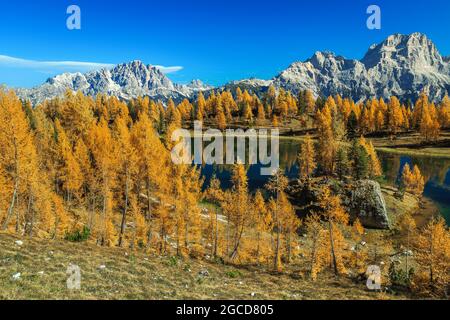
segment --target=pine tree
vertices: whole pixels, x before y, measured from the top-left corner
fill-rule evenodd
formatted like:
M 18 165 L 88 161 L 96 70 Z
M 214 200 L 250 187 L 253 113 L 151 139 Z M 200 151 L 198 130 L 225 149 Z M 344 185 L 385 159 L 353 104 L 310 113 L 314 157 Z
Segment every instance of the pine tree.
M 257 114 L 257 118 L 258 124 L 260 124 L 261 125 L 264 121 L 266 117 L 265 114 L 264 107 L 262 103 L 258 103 Z
M 136 174 L 137 164 L 137 155 L 136 151 L 133 147 L 131 140 L 131 135 L 127 125 L 128 119 L 117 117 L 114 123 L 113 130 L 114 128 L 113 135 L 116 142 L 117 140 L 117 167 L 116 171 L 118 176 L 117 178 L 120 191 L 120 198 L 123 198 L 123 204 L 121 205 L 122 213 L 118 243 L 119 247 L 123 246 L 123 241 L 130 201 L 130 191 Z
M 315 152 L 313 142 L 310 136 L 306 135 L 304 142 L 301 145 L 299 155 L 298 153 L 299 171 L 299 178 L 303 180 L 309 180 L 314 172 L 316 168 L 315 157 Z
M 340 227 L 340 226 L 348 224 L 349 217 L 347 212 L 343 208 L 339 197 L 331 195 L 331 191 L 327 186 L 322 190 L 322 194 L 319 201 L 320 206 L 323 210 L 323 213 L 328 225 L 328 232 L 331 255 L 331 261 L 335 275 L 346 273 L 343 258 L 345 243 Z
M 275 196 L 275 200 L 273 200 L 272 213 L 273 226 L 275 230 L 276 234 L 276 239 L 274 253 L 274 259 L 273 266 L 274 270 L 279 271 L 281 270 L 281 236 L 283 231 L 283 227 L 282 222 L 283 214 L 282 210 L 285 209 L 286 202 L 285 197 L 285 191 L 288 185 L 288 180 L 279 169 L 275 174 L 269 181 L 266 186 L 266 189 L 273 193 Z
M 432 219 L 418 235 L 415 242 L 416 254 L 415 259 L 419 267 L 419 271 L 415 274 L 414 283 L 414 287 L 416 291 L 444 297 L 448 292 L 448 285 L 450 281 L 450 234 L 443 219 L 438 219 Z
M 436 141 L 440 133 L 440 126 L 439 122 L 437 118 L 431 114 L 430 110 L 432 110 L 435 108 L 432 106 L 430 107 L 424 107 L 424 111 L 422 112 L 422 116 L 420 119 L 420 127 L 419 125 L 420 132 L 424 138 L 426 142 L 432 141 Z M 436 114 L 435 110 L 433 113 Z
M 248 192 L 248 180 L 246 171 L 243 164 L 237 164 L 233 166 L 232 173 L 232 179 L 233 187 L 231 191 L 225 194 L 223 207 L 231 225 L 233 229 L 232 240 L 232 249 L 228 257 L 233 261 L 237 258 L 240 253 L 241 244 L 243 235 L 250 222 L 249 216 L 247 213 L 250 203 Z
M 316 102 L 313 95 L 311 91 L 307 90 L 306 89 L 304 96 L 306 111 L 308 113 L 313 114 L 315 110 Z
M 439 117 L 441 127 L 445 128 L 449 128 L 450 126 L 450 100 L 447 94 L 443 99 L 440 106 L 439 110 L 439 114 L 438 119 Z
M 73 195 L 78 193 L 83 183 L 83 178 L 80 166 L 78 162 L 74 156 L 71 144 L 64 130 L 60 124 L 59 120 L 55 120 L 55 131 L 57 138 L 58 158 L 62 159 L 61 160 L 60 167 L 60 174 L 59 178 L 62 182 L 63 188 L 66 193 L 66 201 L 70 204 Z
M 369 172 L 369 160 L 370 162 L 369 156 L 365 148 L 361 144 L 358 139 L 354 139 L 350 150 L 350 154 L 349 154 L 352 165 L 353 174 L 354 178 L 358 180 L 363 179 L 367 177 Z
M 326 261 L 328 261 L 329 252 L 327 244 L 327 233 L 321 221 L 320 215 L 314 213 L 306 218 L 305 225 L 308 234 L 311 240 L 310 259 L 309 271 L 312 280 L 315 281 L 317 278 L 319 272 L 323 269 L 326 264 Z
M 279 125 L 278 117 L 275 115 L 273 115 L 272 120 L 272 126 L 274 127 L 278 127 Z
M 242 117 L 249 122 L 251 122 L 253 119 L 253 114 L 251 106 L 249 102 L 248 101 L 244 103 L 243 111 L 242 113 Z
M 330 108 L 335 108 L 334 100 L 327 100 L 327 102 L 322 110 L 318 110 L 316 116 L 316 121 L 318 129 L 317 159 L 319 165 L 321 169 L 324 173 L 329 175 L 334 173 L 334 161 L 337 145 L 333 134 L 332 125 L 332 109 Z
M 20 198 L 27 202 L 33 195 L 33 191 L 40 175 L 38 164 L 37 153 L 33 141 L 33 137 L 28 120 L 20 102 L 13 91 L 6 92 L 0 90 L 0 166 L 2 167 L 3 183 L 7 184 L 4 192 L 8 199 L 8 203 L 7 208 L 1 208 L 7 212 L 1 222 L 1 230 L 7 230 L 14 215 L 16 220 L 15 226 L 16 232 L 20 232 L 21 218 L 22 218 L 19 210 Z
M 279 206 L 279 217 L 281 229 L 279 232 L 281 232 L 283 236 L 285 245 L 285 262 L 290 264 L 292 255 L 292 248 L 295 237 L 297 233 L 298 228 L 300 227 L 301 223 L 297 216 L 294 208 L 288 199 L 286 192 L 281 192 L 278 200 Z
M 170 176 L 171 162 L 167 150 L 157 136 L 147 115 L 145 114 L 140 114 L 138 120 L 134 125 L 131 131 L 131 142 L 138 156 L 137 165 L 137 173 L 136 180 L 133 187 L 133 192 L 138 202 L 142 204 L 145 215 L 147 237 L 146 242 L 148 247 L 151 243 L 153 227 L 151 222 L 156 215 L 156 209 L 153 204 L 153 200 L 158 198 L 165 194 L 168 194 L 171 187 L 169 182 L 171 181 Z M 166 212 L 162 211 L 164 217 Z M 146 197 L 141 197 L 142 193 Z
M 368 253 L 365 246 L 364 247 L 361 243 L 362 238 L 365 233 L 364 227 L 362 225 L 358 217 L 353 223 L 352 228 L 352 234 L 355 244 L 352 249 L 352 253 L 353 267 L 360 273 L 366 272 L 367 267 L 367 263 L 366 262 L 368 257 Z
M 254 202 L 254 212 L 255 216 L 254 218 L 255 222 L 256 236 L 256 247 L 255 258 L 257 263 L 259 264 L 263 256 L 264 258 L 265 249 L 263 245 L 264 243 L 263 239 L 264 234 L 269 232 L 272 226 L 272 218 L 270 213 L 267 209 L 265 201 L 260 190 L 255 193 L 253 204 Z M 263 254 L 261 257 L 261 252 Z
M 389 104 L 387 118 L 388 116 L 388 126 L 391 133 L 391 134 L 395 136 L 404 123 L 404 119 L 401 107 L 399 100 L 395 97 L 391 97 Z
M 398 222 L 400 229 L 400 231 L 404 234 L 406 234 L 406 250 L 411 250 L 411 239 L 413 235 L 416 230 L 416 224 L 414 220 L 409 213 L 404 213 Z M 405 257 L 405 273 L 407 276 L 409 281 L 410 272 L 409 265 L 409 254 L 407 253 Z
M 210 238 L 213 242 L 212 247 L 212 254 L 215 259 L 218 255 L 219 241 L 219 208 L 224 201 L 224 191 L 222 190 L 220 182 L 214 174 L 211 179 L 209 186 L 204 193 L 204 199 L 212 203 L 217 207 L 212 208 L 213 215 L 211 215 L 210 228 L 208 234 L 211 234 Z
M 421 196 L 423 192 L 425 183 L 424 178 L 421 173 L 417 165 L 414 166 L 414 167 L 412 172 L 408 163 L 406 163 L 403 169 L 401 183 L 401 189 L 416 195 Z
M 226 119 L 225 115 L 222 108 L 220 108 L 217 112 L 216 119 L 217 127 L 221 130 L 225 130 L 227 126 Z
M 113 221 L 113 196 L 112 191 L 116 184 L 116 180 L 117 178 L 115 169 L 117 164 L 116 151 L 117 150 L 111 132 L 105 119 L 101 118 L 98 124 L 94 124 L 90 130 L 89 135 L 89 147 L 92 153 L 95 164 L 95 168 L 98 173 L 99 190 L 102 201 L 101 208 L 101 214 L 97 236 L 98 242 L 102 245 L 111 245 L 114 241 L 115 237 L 115 233 Z
M 337 173 L 339 179 L 342 180 L 349 172 L 349 168 L 350 164 L 348 159 L 347 150 L 342 147 L 340 147 L 337 152 L 336 159 L 336 175 Z
M 369 175 L 371 178 L 380 177 L 382 174 L 382 170 L 381 165 L 374 147 L 371 141 L 367 141 L 364 137 L 360 137 L 359 144 L 364 147 L 369 159 L 368 168 Z

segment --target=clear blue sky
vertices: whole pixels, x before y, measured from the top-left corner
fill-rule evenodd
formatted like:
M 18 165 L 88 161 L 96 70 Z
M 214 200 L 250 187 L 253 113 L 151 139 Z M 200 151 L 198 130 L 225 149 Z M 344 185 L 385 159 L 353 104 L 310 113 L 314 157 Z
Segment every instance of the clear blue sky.
M 260 1 L 214 0 L 153 0 L 142 1 L 132 0 L 122 1 L 108 0 L 18 0 L 14 1 L 2 1 L 0 13 L 0 55 L 23 59 L 43 61 L 81 61 L 114 64 L 138 59 L 150 64 L 169 66 L 183 66 L 182 70 L 168 75 L 172 80 L 184 83 L 196 78 L 215 85 L 231 80 L 250 77 L 271 78 L 294 61 L 305 60 L 318 50 L 330 50 L 350 58 L 361 58 L 371 44 L 380 42 L 392 33 L 411 33 L 417 31 L 425 33 L 434 41 L 442 55 L 450 55 L 450 0 L 409 1 L 403 0 L 323 0 L 319 1 L 293 0 Z M 0 82 L 12 86 L 33 86 L 62 71 L 86 71 L 81 67 L 62 68 L 32 63 L 24 65 L 4 62 L 0 64 Z M 66 8 L 72 4 L 80 5 L 82 15 L 82 30 L 70 32 L 66 27 Z M 366 9 L 371 4 L 380 5 L 382 12 L 382 28 L 379 32 L 366 29 Z

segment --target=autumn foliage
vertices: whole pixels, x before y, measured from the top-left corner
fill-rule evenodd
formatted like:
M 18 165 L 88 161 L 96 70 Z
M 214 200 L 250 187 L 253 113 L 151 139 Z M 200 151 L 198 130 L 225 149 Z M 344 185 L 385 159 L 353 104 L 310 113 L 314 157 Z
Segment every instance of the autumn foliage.
M 359 103 L 341 97 L 315 98 L 311 92 L 303 91 L 295 95 L 287 91 L 271 87 L 260 97 L 246 90 L 212 92 L 207 96 L 200 93 L 195 101 L 169 101 L 165 104 L 142 97 L 126 103 L 114 97 L 102 96 L 90 97 L 68 91 L 63 97 L 47 101 L 32 109 L 28 102 L 21 102 L 13 92 L 0 91 L 0 231 L 51 239 L 74 239 L 71 235 L 86 231 L 87 240 L 100 246 L 115 246 L 165 255 L 212 259 L 222 263 L 256 265 L 278 272 L 283 272 L 301 257 L 307 262 L 307 275 L 316 281 L 327 267 L 337 276 L 347 276 L 351 269 L 363 272 L 369 251 L 359 245 L 366 234 L 359 220 L 352 221 L 339 195 L 326 185 L 320 189 L 316 212 L 300 219 L 290 197 L 288 179 L 280 169 L 261 190 L 251 193 L 245 164 L 231 166 L 231 187 L 225 190 L 216 176 L 205 183 L 198 167 L 173 164 L 170 157 L 171 133 L 179 127 L 190 128 L 195 119 L 223 130 L 235 123 L 248 126 L 280 126 L 295 119 L 305 126 L 313 124 L 314 134 L 307 134 L 298 152 L 299 181 L 306 184 L 316 176 L 344 179 L 373 179 L 383 176 L 381 165 L 372 142 L 363 136 L 375 132 L 387 132 L 393 137 L 403 131 L 418 130 L 427 142 L 437 140 L 441 128 L 450 127 L 450 104 L 447 96 L 439 105 L 432 104 L 423 93 L 413 109 L 394 97 L 388 101 L 374 99 Z M 442 221 L 433 221 L 420 233 L 414 243 L 419 269 L 414 279 L 417 290 L 441 294 L 448 283 L 449 247 L 448 231 Z M 419 196 L 424 192 L 424 178 L 416 165 L 412 170 L 406 163 L 401 179 L 404 190 Z M 306 240 L 299 238 L 300 229 Z

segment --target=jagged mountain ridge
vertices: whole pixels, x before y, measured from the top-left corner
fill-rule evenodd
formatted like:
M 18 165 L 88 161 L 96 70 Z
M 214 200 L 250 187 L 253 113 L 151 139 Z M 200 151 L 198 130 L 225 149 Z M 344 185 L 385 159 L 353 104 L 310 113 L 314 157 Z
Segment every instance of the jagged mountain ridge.
M 377 97 L 388 98 L 393 95 L 397 96 L 403 99 L 416 99 L 422 90 L 427 92 L 432 100 L 438 100 L 444 97 L 450 90 L 450 63 L 440 55 L 433 42 L 420 32 L 409 35 L 398 34 L 390 36 L 380 44 L 371 46 L 362 60 L 347 59 L 330 52 L 316 52 L 311 58 L 304 62 L 297 62 L 274 78 L 274 86 L 297 92 L 301 90 L 308 89 L 319 95 L 325 96 L 338 94 L 351 97 L 356 101 L 368 98 Z
M 420 32 L 409 35 L 394 34 L 390 36 L 380 44 L 372 45 L 361 60 L 347 59 L 330 52 L 317 52 L 309 59 L 303 62 L 295 62 L 271 80 L 249 79 L 234 81 L 218 88 L 211 87 L 196 79 L 188 85 L 175 84 L 157 68 L 138 61 L 118 65 L 110 70 L 104 69 L 83 74 L 79 73 L 66 73 L 50 79 L 41 86 L 31 89 L 17 89 L 20 98 L 30 99 L 34 105 L 47 99 L 62 95 L 68 89 L 75 91 L 79 90 L 88 95 L 103 93 L 127 100 L 140 96 L 148 96 L 152 98 L 166 100 L 170 98 L 178 101 L 184 98 L 193 99 L 202 91 L 207 92 L 214 89 L 223 90 L 232 90 L 238 87 L 249 90 L 257 94 L 262 94 L 271 85 L 297 93 L 301 90 L 309 89 L 317 96 L 321 95 L 325 96 L 339 94 L 345 97 L 350 97 L 357 101 L 374 97 L 387 99 L 394 94 L 403 100 L 410 99 L 415 100 L 422 91 L 426 91 L 432 100 L 440 100 L 450 92 L 450 57 L 442 57 L 433 42 Z
M 84 74 L 78 73 L 65 73 L 49 79 L 42 85 L 38 87 L 30 89 L 17 89 L 18 95 L 22 98 L 31 100 L 34 105 L 40 103 L 45 100 L 63 95 L 67 90 L 80 91 L 87 95 L 95 96 L 99 93 L 117 97 L 124 100 L 129 100 L 141 96 L 148 96 L 156 99 L 167 100 L 171 98 L 178 101 L 184 98 L 189 98 L 198 91 L 212 90 L 212 87 L 204 84 L 199 80 L 194 80 L 190 83 L 186 85 L 175 84 L 160 70 L 156 67 L 150 65 L 146 65 L 140 61 L 136 60 L 129 63 L 120 64 L 111 69 L 103 69 L 89 72 Z

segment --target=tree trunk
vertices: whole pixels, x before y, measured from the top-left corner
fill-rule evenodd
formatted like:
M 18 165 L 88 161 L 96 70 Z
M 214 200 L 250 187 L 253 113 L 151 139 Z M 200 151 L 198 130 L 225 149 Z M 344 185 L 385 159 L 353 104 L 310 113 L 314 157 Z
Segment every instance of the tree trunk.
M 434 252 L 433 243 L 433 230 L 431 230 L 430 237 L 430 271 L 430 285 L 433 285 L 434 280 L 433 277 L 433 250 Z
M 18 194 L 16 197 L 17 209 L 15 210 L 16 214 L 16 221 L 15 232 L 18 234 L 20 230 L 20 211 L 18 210 L 19 208 L 19 197 Z
M 129 179 L 128 168 L 126 169 L 126 173 L 125 200 L 124 207 L 122 215 L 121 228 L 120 230 L 119 243 L 118 242 L 119 247 L 122 247 L 123 241 L 123 237 L 125 229 L 126 223 L 126 218 L 128 207 L 128 203 L 129 183 Z
M 260 242 L 261 232 L 258 231 L 257 234 L 257 242 L 256 259 L 258 266 L 259 264 L 260 248 Z
M 215 259 L 217 257 L 218 241 L 218 214 L 217 210 L 213 210 L 215 211 L 215 234 L 214 249 L 214 253 L 213 254 Z
M 329 231 L 331 250 L 333 266 L 334 266 L 334 271 L 335 275 L 338 275 L 338 271 L 336 257 L 335 253 L 334 242 L 332 226 L 332 222 L 330 220 L 329 223 Z
M 287 262 L 290 263 L 291 261 L 291 233 L 289 232 L 287 236 Z
M 7 215 L 3 223 L 2 227 L 2 231 L 5 231 L 7 228 L 10 220 L 14 212 L 14 207 L 16 200 L 18 188 L 18 181 L 16 181 L 14 191 L 11 200 Z
M 313 240 L 311 256 L 310 273 L 312 276 L 313 269 L 315 264 L 316 256 L 317 245 L 318 237 L 316 236 L 314 236 Z
M 103 197 L 103 201 L 102 216 L 103 223 L 100 244 L 101 242 L 101 246 L 104 246 L 105 242 L 106 230 L 107 225 L 106 224 L 106 212 L 107 202 L 107 198 L 106 193 Z
M 189 218 L 187 214 L 186 213 L 185 220 L 185 236 L 184 243 L 186 250 L 187 250 L 189 242 Z
M 25 230 L 25 233 L 31 237 L 32 237 L 33 228 L 34 222 L 34 211 L 31 210 L 33 199 L 32 195 L 30 195 L 29 198 L 27 209 L 27 215 L 26 213 L 27 218 Z
M 239 250 L 240 243 L 244 229 L 244 225 L 243 222 L 240 230 L 235 240 L 235 245 L 232 254 L 230 255 L 230 259 L 233 261 L 236 257 L 238 253 L 238 248 Z
M 280 235 L 280 231 L 279 229 L 280 227 L 278 222 L 277 231 L 277 235 L 275 252 L 274 263 L 274 270 L 279 271 L 280 269 L 279 260 L 280 262 L 280 241 L 281 243 Z

